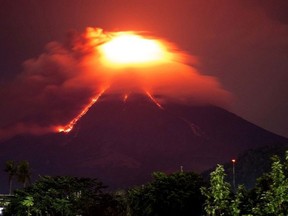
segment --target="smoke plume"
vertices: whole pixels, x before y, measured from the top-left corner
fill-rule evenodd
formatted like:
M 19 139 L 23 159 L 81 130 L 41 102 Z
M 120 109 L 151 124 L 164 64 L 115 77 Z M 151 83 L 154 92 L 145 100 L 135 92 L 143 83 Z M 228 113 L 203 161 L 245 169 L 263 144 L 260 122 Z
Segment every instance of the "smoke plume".
M 201 105 L 211 104 L 219 106 L 226 106 L 231 98 L 230 93 L 223 89 L 217 79 L 211 76 L 206 76 L 199 73 L 194 65 L 198 63 L 192 57 L 176 49 L 176 47 L 160 39 L 154 39 L 162 42 L 165 46 L 165 51 L 168 57 L 162 61 L 154 64 L 121 66 L 103 61 L 103 54 L 100 48 L 118 33 L 106 33 L 97 28 L 88 28 L 82 35 L 74 32 L 69 33 L 66 43 L 51 42 L 47 44 L 43 53 L 37 57 L 28 60 L 23 63 L 23 71 L 13 82 L 1 88 L 0 96 L 2 101 L 0 123 L 0 139 L 22 133 L 41 134 L 54 131 L 57 126 L 66 124 L 84 109 L 93 97 L 104 89 L 109 89 L 108 93 L 117 93 L 122 94 L 134 92 L 149 91 L 152 95 L 161 96 L 161 104 L 171 100 L 177 102 Z

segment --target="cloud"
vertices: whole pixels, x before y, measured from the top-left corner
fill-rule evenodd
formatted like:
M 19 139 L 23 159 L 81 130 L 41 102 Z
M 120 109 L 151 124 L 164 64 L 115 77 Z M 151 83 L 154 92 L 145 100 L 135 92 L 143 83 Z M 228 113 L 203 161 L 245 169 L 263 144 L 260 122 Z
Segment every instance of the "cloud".
M 22 133 L 40 134 L 54 131 L 57 126 L 66 124 L 83 110 L 93 97 L 105 88 L 109 88 L 109 93 L 125 93 L 148 91 L 154 95 L 161 96 L 162 102 L 171 100 L 183 103 L 202 104 L 213 104 L 219 106 L 227 105 L 231 98 L 231 94 L 223 89 L 217 79 L 211 76 L 201 75 L 193 65 L 197 62 L 186 62 L 188 58 L 193 59 L 170 44 L 163 42 L 167 47 L 166 52 L 173 57 L 153 65 L 116 67 L 103 63 L 100 48 L 102 44 L 107 42 L 116 33 L 104 33 L 101 29 L 89 28 L 81 35 L 71 32 L 66 43 L 51 42 L 47 44 L 43 53 L 36 58 L 30 59 L 23 63 L 23 72 L 11 83 L 3 87 L 0 93 L 1 100 L 6 102 L 0 106 L 1 115 L 0 120 L 0 138 Z

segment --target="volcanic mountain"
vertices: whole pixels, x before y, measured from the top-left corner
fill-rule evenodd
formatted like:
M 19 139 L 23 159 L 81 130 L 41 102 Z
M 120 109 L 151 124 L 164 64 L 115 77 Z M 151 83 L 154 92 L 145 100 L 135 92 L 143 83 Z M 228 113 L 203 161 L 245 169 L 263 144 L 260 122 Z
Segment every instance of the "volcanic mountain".
M 151 172 L 158 171 L 172 172 L 180 169 L 181 165 L 184 170 L 200 172 L 209 169 L 217 164 L 226 162 L 247 150 L 279 143 L 288 143 L 286 138 L 274 134 L 258 127 L 241 118 L 236 115 L 216 106 L 195 106 L 170 102 L 166 102 L 160 105 L 155 99 L 145 94 L 132 94 L 127 97 L 119 94 L 104 94 L 76 124 L 71 132 L 67 133 L 50 134 L 41 136 L 24 135 L 15 137 L 1 143 L 0 162 L 4 168 L 5 160 L 28 160 L 31 165 L 34 177 L 38 175 L 71 175 L 93 177 L 98 178 L 113 188 L 130 186 L 144 183 L 150 179 Z M 8 177 L 2 172 L 1 182 Z

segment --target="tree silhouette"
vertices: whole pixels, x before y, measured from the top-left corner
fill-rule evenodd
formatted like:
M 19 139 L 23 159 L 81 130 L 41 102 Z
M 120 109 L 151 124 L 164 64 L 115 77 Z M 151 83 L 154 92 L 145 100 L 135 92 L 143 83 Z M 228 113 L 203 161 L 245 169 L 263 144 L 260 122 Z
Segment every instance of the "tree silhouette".
M 25 161 L 20 161 L 17 167 L 17 176 L 18 182 L 22 183 L 24 188 L 28 185 L 26 184 L 29 183 L 30 185 L 31 171 L 30 166 L 28 161 L 24 160 Z
M 179 172 L 168 175 L 162 172 L 154 172 L 153 175 L 154 180 L 147 184 L 140 187 L 133 188 L 128 191 L 128 196 L 129 208 L 131 212 L 131 215 L 144 216 L 156 216 L 176 215 L 181 216 L 202 215 L 202 206 L 204 201 L 200 191 L 200 187 L 204 185 L 202 178 L 197 174 L 192 172 Z
M 6 161 L 5 168 L 5 172 L 9 173 L 8 174 L 9 186 L 9 194 L 12 194 L 12 188 L 13 178 L 17 173 L 17 167 L 15 161 L 11 160 L 7 160 L 9 161 Z
M 60 216 L 64 215 L 66 216 L 75 215 L 92 216 L 96 215 L 107 216 L 121 216 L 113 209 L 117 210 L 116 206 L 114 209 L 116 200 L 108 193 L 101 191 L 106 188 L 101 181 L 96 180 L 98 179 L 81 178 L 66 176 L 58 176 L 54 177 L 48 176 L 40 176 L 40 179 L 29 186 L 21 189 L 15 190 L 14 196 L 10 203 L 4 211 L 4 215 L 27 215 L 27 209 L 33 215 L 49 215 Z

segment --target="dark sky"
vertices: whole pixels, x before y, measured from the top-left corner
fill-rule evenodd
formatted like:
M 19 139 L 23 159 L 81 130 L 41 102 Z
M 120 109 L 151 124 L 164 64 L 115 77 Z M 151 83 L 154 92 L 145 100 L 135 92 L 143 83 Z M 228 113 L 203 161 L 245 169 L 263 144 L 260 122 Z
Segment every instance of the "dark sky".
M 274 132 L 288 137 L 288 84 L 288 0 L 152 0 L 40 0 L 0 0 L 0 25 L 1 29 L 0 40 L 0 85 L 5 86 L 23 71 L 23 62 L 28 59 L 34 58 L 40 55 L 48 42 L 53 41 L 65 42 L 68 31 L 73 29 L 82 33 L 89 26 L 102 28 L 107 31 L 139 30 L 148 31 L 159 37 L 164 38 L 176 44 L 182 49 L 197 57 L 199 62 L 197 67 L 202 74 L 217 77 L 225 89 L 234 95 L 234 101 L 230 108 L 232 112 L 262 127 Z M 11 97 L 10 104 L 17 106 L 13 101 Z M 0 105 L 6 103 L 2 97 Z M 17 108 L 20 113 L 21 108 Z

